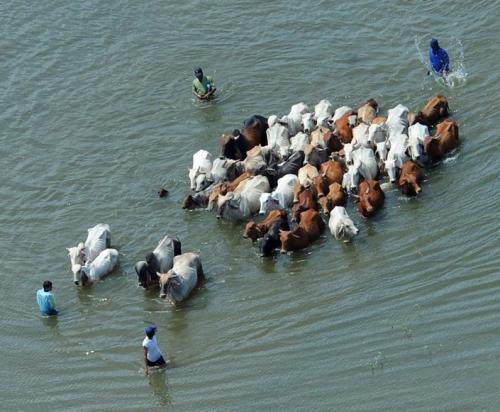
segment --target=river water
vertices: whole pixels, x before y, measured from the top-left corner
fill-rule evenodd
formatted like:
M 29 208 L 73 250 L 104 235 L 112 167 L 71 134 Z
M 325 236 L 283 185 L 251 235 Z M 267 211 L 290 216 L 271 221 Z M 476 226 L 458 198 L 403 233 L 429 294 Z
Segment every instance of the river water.
M 2 184 L 0 188 L 2 324 L 0 347 L 1 410 L 11 411 L 127 411 L 150 410 L 197 411 L 311 410 L 366 411 L 495 411 L 499 409 L 500 291 L 498 232 L 500 127 L 495 117 L 499 110 L 498 38 L 500 11 L 498 2 L 358 1 L 339 3 L 320 1 L 287 2 L 283 1 L 174 2 L 24 0 L 1 2 L 0 133 Z M 251 114 L 286 114 L 292 104 L 303 101 L 311 106 L 326 97 L 336 106 L 355 105 L 370 97 L 377 99 L 383 112 L 401 102 L 415 111 L 437 92 L 447 95 L 463 144 L 453 156 L 427 172 L 422 195 L 408 201 L 395 190 L 388 193 L 383 211 L 372 220 L 362 219 L 349 203 L 348 210 L 361 232 L 351 245 L 340 244 L 326 231 L 321 240 L 302 252 L 266 259 L 260 258 L 255 247 L 241 236 L 241 225 L 217 221 L 210 212 L 181 210 L 180 202 L 188 190 L 187 170 L 193 153 L 202 148 L 216 154 L 218 135 L 241 125 Z M 208 279 L 205 285 L 185 304 L 175 308 L 137 287 L 134 265 L 167 233 L 181 237 L 184 251 L 200 251 Z M 100 221 L 111 225 L 113 243 L 122 254 L 119 270 L 89 289 L 73 286 L 66 249 L 85 239 L 87 229 Z M 459 75 L 447 86 L 426 75 L 425 60 L 428 41 L 434 35 L 447 48 Z M 144 377 L 142 366 L 143 327 L 157 323 L 159 344 L 171 363 L 166 372 Z M 201 104 L 192 100 L 190 85 L 196 65 L 213 75 L 222 93 L 216 103 Z M 61 314 L 56 320 L 39 318 L 34 291 L 50 278 Z M 169 197 L 161 199 L 155 194 L 162 185 L 170 190 Z

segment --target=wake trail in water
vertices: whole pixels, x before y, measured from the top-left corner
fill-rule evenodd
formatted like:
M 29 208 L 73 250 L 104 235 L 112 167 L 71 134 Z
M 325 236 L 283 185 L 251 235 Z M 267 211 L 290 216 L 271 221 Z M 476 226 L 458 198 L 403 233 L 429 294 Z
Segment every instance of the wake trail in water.
M 453 38 L 448 42 L 448 46 L 445 48 L 450 58 L 450 65 L 451 69 L 449 74 L 445 76 L 438 76 L 430 69 L 430 73 L 434 78 L 435 81 L 441 85 L 449 88 L 460 87 L 466 84 L 467 74 L 465 67 L 464 49 L 461 40 L 457 38 Z M 429 35 L 425 35 L 421 36 L 416 36 L 414 41 L 418 56 L 418 58 L 424 67 L 429 70 L 427 51 L 428 45 L 425 43 L 432 37 Z

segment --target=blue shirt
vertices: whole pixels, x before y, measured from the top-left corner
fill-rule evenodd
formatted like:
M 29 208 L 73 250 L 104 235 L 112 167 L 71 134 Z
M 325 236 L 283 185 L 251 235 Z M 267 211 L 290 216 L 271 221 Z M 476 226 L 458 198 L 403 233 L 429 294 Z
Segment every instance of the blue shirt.
M 50 291 L 46 292 L 43 288 L 38 290 L 36 296 L 40 311 L 41 315 L 55 315 L 58 313 L 55 309 L 55 303 L 53 295 Z
M 429 61 L 432 68 L 436 73 L 442 74 L 443 71 L 449 71 L 449 58 L 446 50 L 442 48 L 438 48 L 437 53 L 435 53 L 431 47 L 429 50 Z

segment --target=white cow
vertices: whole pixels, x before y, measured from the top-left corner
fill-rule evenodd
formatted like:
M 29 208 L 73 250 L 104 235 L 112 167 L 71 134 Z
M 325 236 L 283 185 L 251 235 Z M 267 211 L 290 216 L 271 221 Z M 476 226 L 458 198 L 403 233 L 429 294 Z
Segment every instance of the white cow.
M 357 170 L 360 175 L 366 180 L 370 180 L 375 179 L 378 173 L 378 167 L 376 159 L 373 150 L 365 147 L 360 147 L 352 152 L 354 170 Z
M 389 136 L 391 137 L 390 144 L 390 149 L 387 155 L 387 159 L 385 161 L 385 168 L 391 182 L 392 183 L 396 182 L 397 175 L 397 171 L 408 159 L 406 152 L 408 140 L 408 136 L 404 134 L 394 135 Z
M 212 168 L 208 174 L 204 175 L 207 181 L 199 180 L 201 185 L 207 187 L 211 184 L 217 184 L 223 182 L 227 180 L 232 180 L 235 178 L 235 174 L 237 161 L 232 159 L 222 158 L 216 158 L 213 162 Z
M 327 119 L 330 119 L 334 112 L 332 104 L 327 100 L 323 98 L 315 107 L 314 113 L 318 126 L 328 127 Z
M 335 110 L 332 120 L 332 123 L 334 123 L 341 118 L 346 114 L 352 111 L 352 108 L 347 106 L 341 106 Z
M 201 260 L 198 254 L 190 252 L 175 256 L 173 266 L 167 273 L 157 273 L 160 279 L 160 298 L 169 300 L 173 304 L 179 303 L 185 300 L 199 283 L 204 279 L 204 275 Z
M 175 237 L 167 235 L 163 238 L 162 238 L 154 250 L 146 255 L 146 259 L 135 264 L 135 269 L 139 279 L 139 285 L 146 289 L 151 285 L 157 283 L 156 272 L 164 273 L 165 272 L 172 268 L 174 256 L 181 253 L 181 242 Z
M 354 224 L 352 220 L 347 213 L 345 208 L 341 206 L 335 206 L 330 214 L 328 225 L 331 232 L 334 237 L 338 240 L 342 240 L 346 242 L 350 241 L 353 237 L 357 235 L 359 231 Z
M 346 189 L 347 191 L 351 191 L 357 188 L 359 181 L 360 174 L 359 173 L 359 164 L 349 164 L 347 172 L 344 173 L 342 181 L 342 187 Z
M 258 212 L 260 208 L 260 197 L 262 193 L 270 192 L 270 186 L 267 177 L 259 175 L 248 179 L 245 184 L 240 193 L 228 192 L 225 196 L 220 195 L 217 202 L 218 210 L 217 217 L 222 217 L 231 220 L 240 220 L 250 216 L 250 215 Z
M 74 282 L 78 285 L 80 281 L 84 285 L 90 284 L 104 277 L 112 271 L 118 263 L 119 259 L 118 250 L 109 248 L 104 250 L 91 262 L 87 261 L 85 265 L 80 267 L 79 263 L 75 265 L 76 272 L 74 274 Z
M 301 128 L 304 133 L 309 134 L 316 128 L 316 120 L 313 113 L 305 113 L 302 115 L 301 124 Z
M 87 238 L 85 242 L 85 262 L 91 262 L 105 249 L 110 247 L 111 241 L 111 237 L 110 226 L 107 224 L 102 224 L 102 223 L 88 229 L 88 233 Z
M 270 147 L 283 158 L 287 156 L 290 150 L 290 142 L 288 130 L 286 127 L 278 123 L 275 123 L 267 129 L 266 133 L 267 133 L 268 146 Z
M 368 133 L 368 142 L 375 145 L 380 142 L 385 142 L 387 138 L 387 131 L 385 125 L 375 124 L 377 123 L 373 123 L 369 126 Z
M 368 125 L 364 123 L 360 123 L 360 124 L 352 129 L 353 137 L 351 143 L 356 146 L 371 147 L 371 144 L 369 140 L 369 127 Z
M 388 114 L 386 122 L 389 132 L 389 136 L 396 134 L 406 134 L 408 126 L 408 115 L 409 109 L 405 106 L 399 104 L 393 108 L 388 110 Z
M 411 157 L 414 161 L 418 160 L 423 153 L 424 140 L 429 134 L 428 127 L 419 123 L 416 123 L 408 128 L 408 151 Z
M 298 132 L 302 131 L 302 115 L 310 112 L 308 107 L 305 103 L 301 102 L 292 106 L 289 115 L 285 116 L 285 120 L 288 126 L 289 136 L 295 136 Z
M 303 151 L 306 145 L 309 144 L 309 137 L 304 133 L 300 132 L 293 136 L 290 140 L 291 144 L 290 149 L 292 152 Z
M 281 208 L 288 208 L 292 206 L 293 202 L 293 190 L 295 185 L 298 180 L 297 176 L 293 174 L 287 174 L 278 179 L 277 186 L 275 190 L 271 194 L 272 198 L 278 201 Z
M 200 191 L 207 187 L 202 185 L 207 183 L 206 174 L 210 173 L 212 166 L 212 155 L 208 151 L 204 150 L 200 150 L 193 155 L 193 163 L 192 168 L 189 168 L 189 172 L 190 186 L 191 190 Z
M 271 194 L 272 193 L 262 193 L 259 198 L 260 206 L 259 213 L 260 215 L 264 215 L 268 213 L 269 211 L 273 210 L 280 209 L 280 205 L 279 201 L 273 198 Z

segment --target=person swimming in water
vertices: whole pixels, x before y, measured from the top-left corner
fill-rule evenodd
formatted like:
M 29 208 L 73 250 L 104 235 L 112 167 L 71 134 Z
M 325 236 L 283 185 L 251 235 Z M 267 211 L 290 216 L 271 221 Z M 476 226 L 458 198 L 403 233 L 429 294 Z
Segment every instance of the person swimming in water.
M 205 76 L 201 68 L 197 68 L 194 72 L 195 78 L 192 83 L 192 88 L 193 94 L 201 100 L 208 100 L 212 97 L 216 90 L 215 85 L 213 79 L 209 76 Z
M 435 73 L 440 76 L 447 75 L 449 72 L 449 58 L 446 50 L 440 47 L 437 39 L 433 38 L 430 43 L 429 54 L 429 61 L 430 67 L 433 71 Z M 430 74 L 430 71 L 427 72 Z

